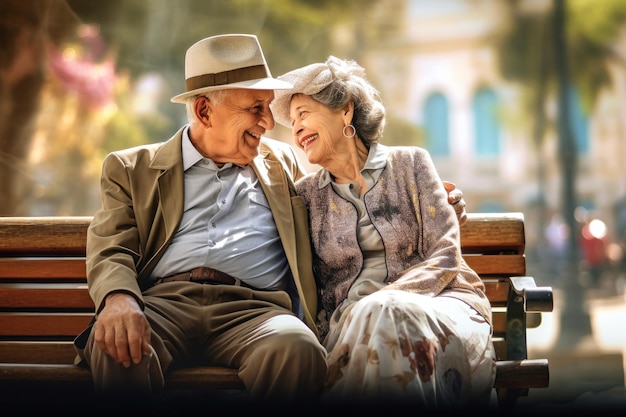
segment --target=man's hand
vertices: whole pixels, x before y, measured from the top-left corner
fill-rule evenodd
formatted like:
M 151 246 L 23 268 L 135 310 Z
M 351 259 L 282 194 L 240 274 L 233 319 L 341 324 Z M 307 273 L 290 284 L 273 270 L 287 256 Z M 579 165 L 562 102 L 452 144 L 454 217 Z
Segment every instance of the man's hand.
M 95 336 L 95 341 L 101 350 L 108 354 L 119 363 L 128 368 L 132 363 L 136 364 L 140 362 L 143 356 L 150 353 L 150 340 L 151 330 L 146 317 L 135 298 L 131 295 L 126 293 L 112 293 L 106 297 L 105 305 L 98 315 L 94 326 Z
M 448 201 L 454 208 L 460 225 L 463 225 L 467 219 L 466 204 L 463 198 L 463 194 L 461 190 L 457 189 L 455 184 L 447 181 L 442 181 L 445 189 L 448 193 Z

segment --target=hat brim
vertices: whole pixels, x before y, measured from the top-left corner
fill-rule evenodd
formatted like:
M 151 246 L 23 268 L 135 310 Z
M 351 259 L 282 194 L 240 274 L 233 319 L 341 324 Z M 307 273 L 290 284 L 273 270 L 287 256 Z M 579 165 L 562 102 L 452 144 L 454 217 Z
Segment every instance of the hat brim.
M 301 93 L 301 91 L 282 91 L 276 94 L 275 98 L 270 105 L 271 110 L 274 117 L 275 121 L 282 125 L 286 127 L 291 127 L 290 119 L 289 115 L 290 103 L 291 99 L 294 94 Z
M 293 85 L 290 83 L 272 78 L 264 78 L 260 79 L 250 80 L 234 83 L 205 87 L 189 91 L 175 96 L 171 98 L 171 102 L 176 103 L 184 103 L 187 98 L 211 91 L 230 89 L 244 89 L 267 90 L 285 90 L 292 89 Z
M 290 128 L 291 124 L 289 113 L 290 107 L 290 102 L 293 95 L 300 93 L 309 96 L 317 94 L 333 82 L 333 76 L 328 66 L 322 63 L 315 63 L 291 71 L 276 78 L 292 84 L 293 88 L 286 91 L 277 92 L 274 99 L 270 105 L 271 110 L 277 123 Z

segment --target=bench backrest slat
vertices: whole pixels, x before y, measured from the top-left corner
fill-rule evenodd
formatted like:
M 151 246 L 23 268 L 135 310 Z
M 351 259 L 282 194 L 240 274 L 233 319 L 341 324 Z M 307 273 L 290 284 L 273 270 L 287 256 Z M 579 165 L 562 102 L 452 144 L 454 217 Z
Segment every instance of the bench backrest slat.
M 85 256 L 70 258 L 42 258 L 38 257 L 4 258 L 0 258 L 0 280 L 6 281 L 13 278 L 20 281 L 25 279 L 38 281 L 43 280 L 58 279 L 64 281 L 68 281 L 75 280 L 84 282 L 86 278 Z
M 510 253 L 513 254 L 523 254 L 525 249 L 525 240 L 524 219 L 522 213 L 511 213 L 485 214 L 469 213 L 468 220 L 461 228 L 461 244 L 463 253 L 502 254 Z
M 76 216 L 72 217 L 4 217 L 0 218 L 0 253 L 34 254 L 39 255 L 49 253 L 53 256 L 58 256 L 58 253 L 73 254 L 84 254 L 86 239 L 86 232 L 91 220 L 90 216 Z M 461 228 L 461 243 L 464 253 L 474 253 L 495 254 L 510 253 L 523 254 L 525 246 L 525 236 L 523 214 L 519 213 L 478 214 L 470 213 L 467 221 Z
M 91 313 L 13 313 L 0 313 L 0 337 L 10 336 L 11 337 L 31 337 L 35 338 L 46 337 L 54 337 L 69 338 L 74 337 L 82 331 L 89 323 L 94 314 Z
M 84 255 L 86 242 L 86 232 L 91 220 L 90 216 L 73 216 L 68 217 L 0 217 L 0 254 L 14 254 L 18 256 L 39 255 L 43 256 L 48 254 L 52 256 L 79 255 Z
M 73 363 L 76 353 L 72 340 L 62 341 L 2 341 L 0 338 L 0 362 L 17 363 L 33 363 L 56 364 L 68 364 Z
M 31 310 L 44 309 L 82 310 L 84 311 L 93 312 L 94 308 L 94 304 L 88 293 L 86 284 L 40 284 L 0 283 L 0 311 L 7 310 L 22 310 L 27 309 Z

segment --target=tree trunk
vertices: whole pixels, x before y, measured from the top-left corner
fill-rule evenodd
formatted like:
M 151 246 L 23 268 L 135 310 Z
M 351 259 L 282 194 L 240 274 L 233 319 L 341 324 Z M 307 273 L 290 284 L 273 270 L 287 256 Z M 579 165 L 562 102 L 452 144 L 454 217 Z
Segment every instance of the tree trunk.
M 571 85 L 568 68 L 567 44 L 565 40 L 566 29 L 565 0 L 554 0 L 554 45 L 558 95 L 558 144 L 560 165 L 562 174 L 562 213 L 570 231 L 567 248 L 565 277 L 565 302 L 561 317 L 560 335 L 557 345 L 563 348 L 570 348 L 580 341 L 583 337 L 591 334 L 590 319 L 585 309 L 584 292 L 579 279 L 579 242 L 580 230 L 574 215 L 576 204 L 575 188 L 577 167 L 577 150 L 571 126 L 571 116 L 569 110 L 569 96 L 571 92 Z
M 59 43 L 71 32 L 77 21 L 65 0 L 0 0 L 0 189 L 2 193 L 0 200 L 0 216 L 27 215 L 29 201 L 35 185 L 31 178 L 28 157 L 31 147 L 41 92 L 45 80 L 46 46 L 48 42 Z

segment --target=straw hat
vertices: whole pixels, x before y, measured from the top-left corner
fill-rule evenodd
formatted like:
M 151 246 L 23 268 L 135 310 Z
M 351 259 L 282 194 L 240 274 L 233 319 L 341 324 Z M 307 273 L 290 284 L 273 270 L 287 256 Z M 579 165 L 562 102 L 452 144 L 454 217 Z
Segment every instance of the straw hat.
M 186 98 L 209 91 L 236 88 L 267 90 L 291 89 L 292 85 L 287 82 L 278 80 L 272 77 L 256 35 L 245 34 L 228 34 L 209 37 L 195 43 L 186 51 L 185 66 L 186 92 L 175 96 L 170 100 L 175 103 L 184 103 Z

